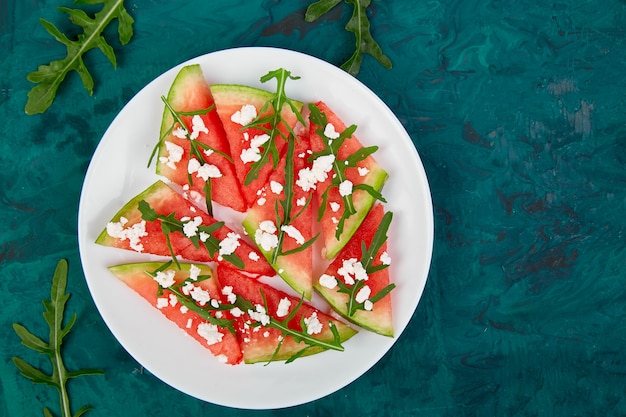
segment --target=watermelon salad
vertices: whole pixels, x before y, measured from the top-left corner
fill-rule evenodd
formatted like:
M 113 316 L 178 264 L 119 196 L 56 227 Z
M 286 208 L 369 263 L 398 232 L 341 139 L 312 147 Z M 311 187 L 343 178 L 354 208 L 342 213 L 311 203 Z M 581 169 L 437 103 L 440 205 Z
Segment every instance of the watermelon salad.
M 393 284 L 388 268 L 391 262 L 386 238 L 393 214 L 386 210 L 382 190 L 388 174 L 374 159 L 378 146 L 363 146 L 356 134 L 357 126 L 348 124 L 323 101 L 307 102 L 290 98 L 285 93 L 285 84 L 299 79 L 282 67 L 261 77 L 263 83 L 276 82 L 275 90 L 232 84 L 209 84 L 198 63 L 181 68 L 163 99 L 163 110 L 159 137 L 148 163 L 155 165 L 155 182 L 122 206 L 103 228 L 95 243 L 115 248 L 164 257 L 167 261 L 150 261 L 109 266 L 112 273 L 225 364 L 290 361 L 328 350 L 344 351 L 343 343 L 362 330 L 393 338 L 392 305 Z M 235 225 L 220 218 L 215 208 L 235 214 L 239 220 Z M 328 308 L 310 303 L 315 292 Z

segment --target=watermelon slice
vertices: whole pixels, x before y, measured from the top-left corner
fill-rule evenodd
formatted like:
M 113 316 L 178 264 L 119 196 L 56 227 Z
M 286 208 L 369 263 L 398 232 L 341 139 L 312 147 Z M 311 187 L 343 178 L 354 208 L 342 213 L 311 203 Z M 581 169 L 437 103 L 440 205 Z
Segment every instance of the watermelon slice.
M 303 342 L 298 342 L 291 336 L 283 337 L 282 332 L 275 328 L 263 325 L 257 327 L 252 323 L 269 319 L 267 315 L 271 315 L 274 320 L 284 320 L 298 305 L 301 300 L 256 280 L 248 278 L 235 269 L 219 266 L 218 271 L 218 278 L 223 289 L 232 289 L 232 293 L 250 302 L 256 307 L 255 311 L 244 312 L 237 320 L 236 327 L 243 354 L 243 362 L 248 363 L 289 360 L 297 356 L 305 356 L 314 354 L 326 350 L 320 346 L 310 347 L 303 351 L 308 345 Z M 338 320 L 333 318 L 308 304 L 303 303 L 295 313 L 293 317 L 287 324 L 289 329 L 301 332 L 305 322 L 306 331 L 316 339 L 328 342 L 333 342 L 335 338 L 328 322 L 333 322 L 341 344 L 357 333 L 354 329 Z M 276 350 L 280 343 L 280 348 L 278 352 Z
M 277 169 L 270 177 L 253 207 L 249 209 L 242 225 L 247 233 L 256 242 L 259 249 L 281 277 L 299 294 L 309 301 L 312 295 L 313 265 L 313 210 L 310 201 L 311 195 L 295 185 L 294 172 L 310 166 L 308 159 L 309 144 L 308 131 L 304 129 L 303 134 L 289 144 L 286 157 L 282 159 Z M 286 176 L 286 167 L 290 172 Z M 275 223 L 280 218 L 280 225 Z M 289 251 L 296 251 L 285 255 Z
M 165 288 L 160 290 L 158 281 L 148 274 L 153 274 L 164 264 L 156 262 L 146 262 L 113 266 L 108 268 L 114 275 L 131 288 L 178 326 L 209 350 L 222 362 L 233 365 L 241 362 L 242 358 L 241 349 L 235 334 L 228 329 L 209 322 L 207 318 L 185 305 L 181 299 L 173 292 Z M 161 278 L 162 285 L 172 289 L 185 282 L 189 282 L 194 287 L 188 287 L 186 291 L 196 287 L 201 290 L 192 290 L 201 296 L 208 295 L 210 299 L 222 301 L 223 296 L 217 280 L 210 266 L 186 264 L 180 263 L 180 269 L 174 266 L 162 270 L 157 278 Z M 210 314 L 214 321 L 233 319 L 227 311 L 216 312 L 205 308 L 205 314 Z M 196 308 L 201 308 L 200 304 L 196 303 Z
M 392 261 L 387 253 L 386 229 L 391 221 L 391 213 L 385 213 L 382 204 L 376 204 L 371 210 L 357 231 L 320 278 L 315 280 L 314 287 L 325 300 L 331 305 L 333 309 L 352 322 L 364 328 L 386 336 L 393 337 L 394 332 L 392 320 L 392 304 L 390 290 L 394 287 L 390 282 L 388 268 L 384 267 Z M 364 265 L 363 243 L 368 249 L 375 238 L 379 238 L 379 248 L 375 254 L 369 252 L 364 258 L 370 258 L 370 266 Z M 352 298 L 349 294 L 341 291 L 338 282 L 343 283 L 348 290 L 354 290 L 356 297 Z M 353 314 L 349 314 L 349 304 L 351 300 L 355 309 Z M 364 308 L 355 308 L 358 302 Z M 375 301 L 376 294 L 383 297 Z M 385 219 L 387 223 L 381 226 Z M 364 292 L 358 295 L 362 288 Z M 374 271 L 370 274 L 370 268 Z
M 258 198 L 257 193 L 266 183 L 274 168 L 274 164 L 271 156 L 256 172 L 256 176 L 252 175 L 247 178 L 254 164 L 264 153 L 272 140 L 264 141 L 269 136 L 273 138 L 273 144 L 276 148 L 278 157 L 283 157 L 287 143 L 285 139 L 298 121 L 298 117 L 286 103 L 282 106 L 281 115 L 286 124 L 281 121 L 274 126 L 269 122 L 253 127 L 245 127 L 256 117 L 271 117 L 276 113 L 269 103 L 276 95 L 264 90 L 247 86 L 227 84 L 212 84 L 210 89 L 215 101 L 217 111 L 224 127 L 229 144 L 238 180 L 242 186 L 243 195 L 249 208 Z M 302 107 L 302 102 L 291 101 L 299 111 Z
M 220 119 L 216 111 L 209 87 L 199 64 L 182 67 L 169 90 L 161 124 L 156 173 L 183 187 L 190 192 L 195 192 L 206 198 L 208 189 L 212 200 L 240 212 L 245 211 L 246 206 L 230 155 L 230 148 Z M 176 112 L 180 120 L 175 119 L 172 111 Z M 211 208 L 211 201 L 207 200 L 207 207 Z M 182 120 L 184 127 L 179 124 Z
M 334 258 L 355 232 L 377 199 L 383 200 L 380 192 L 388 176 L 386 172 L 370 154 L 378 147 L 364 148 L 356 136 L 352 134 L 355 128 L 354 124 L 347 129 L 343 121 L 322 101 L 310 105 L 310 135 L 311 147 L 316 158 L 313 163 L 313 173 L 306 171 L 298 174 L 300 182 L 306 189 L 314 188 L 320 202 L 320 209 L 323 214 L 320 219 L 324 241 L 323 256 L 330 260 Z M 346 211 L 347 203 L 352 205 L 354 210 L 353 215 Z M 325 179 L 316 182 L 315 178 L 320 176 Z
M 162 181 L 157 181 L 122 207 L 97 238 L 96 243 L 103 245 L 163 256 L 179 256 L 187 260 L 197 262 L 208 262 L 215 261 L 235 265 L 252 274 L 273 276 L 274 272 L 263 256 L 253 247 L 240 238 L 240 236 L 227 226 L 219 224 L 216 219 L 206 213 L 179 194 Z M 142 220 L 141 206 L 152 211 L 152 219 Z M 205 226 L 216 230 L 205 231 L 206 235 L 201 231 Z M 211 244 L 214 250 L 212 254 L 208 248 Z M 164 227 L 171 232 L 164 234 Z M 157 220 L 153 215 L 160 216 Z M 206 244 L 201 241 L 205 238 Z M 179 230 L 182 223 L 183 229 Z

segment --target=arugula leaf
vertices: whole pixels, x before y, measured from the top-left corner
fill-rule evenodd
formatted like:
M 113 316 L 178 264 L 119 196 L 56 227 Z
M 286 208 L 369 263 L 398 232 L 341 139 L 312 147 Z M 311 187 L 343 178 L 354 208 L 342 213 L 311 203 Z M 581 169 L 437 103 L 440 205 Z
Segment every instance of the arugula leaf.
M 375 58 L 381 65 L 388 69 L 392 68 L 391 60 L 383 53 L 381 48 L 371 35 L 370 28 L 370 23 L 367 13 L 367 8 L 371 5 L 371 0 L 344 0 L 345 4 L 353 4 L 353 12 L 351 17 L 345 27 L 347 31 L 354 33 L 355 37 L 356 48 L 353 54 L 346 62 L 341 65 L 341 68 L 355 77 L 359 72 L 364 54 L 368 54 Z M 308 6 L 305 15 L 305 21 L 312 22 L 316 20 L 327 13 L 341 2 L 340 0 L 318 0 Z
M 25 108 L 25 112 L 30 115 L 45 112 L 51 105 L 54 100 L 58 88 L 69 72 L 75 71 L 79 74 L 83 85 L 90 95 L 93 93 L 94 81 L 83 60 L 83 55 L 91 49 L 98 48 L 109 60 L 115 69 L 117 65 L 116 58 L 112 47 L 103 36 L 103 31 L 114 19 L 118 19 L 118 31 L 119 39 L 122 45 L 128 44 L 133 35 L 133 20 L 124 7 L 124 0 L 75 0 L 75 4 L 102 4 L 103 8 L 92 17 L 88 16 L 83 10 L 58 7 L 58 10 L 67 14 L 71 22 L 83 29 L 83 33 L 79 34 L 76 40 L 71 40 L 52 23 L 43 19 L 39 20 L 50 35 L 66 46 L 67 54 L 65 58 L 53 61 L 48 65 L 42 65 L 35 71 L 28 74 L 27 80 L 37 85 L 30 90 Z
M 70 296 L 69 292 L 65 293 L 67 282 L 68 265 L 66 260 L 62 259 L 58 263 L 53 276 L 51 290 L 51 299 L 42 301 L 45 309 L 43 316 L 49 327 L 49 343 L 33 334 L 25 327 L 18 323 L 13 323 L 13 329 L 20 338 L 23 345 L 37 352 L 47 355 L 52 365 L 52 373 L 49 375 L 18 357 L 12 357 L 13 362 L 23 376 L 29 379 L 34 383 L 40 383 L 55 387 L 59 392 L 62 417 L 77 417 L 92 409 L 89 405 L 81 407 L 76 414 L 72 416 L 67 384 L 69 379 L 81 376 L 103 374 L 102 370 L 90 368 L 86 368 L 75 371 L 68 371 L 65 366 L 62 354 L 62 343 L 64 338 L 71 330 L 76 320 L 76 313 L 74 313 L 68 323 L 64 325 L 65 306 Z M 44 406 L 44 415 L 52 416 L 51 410 Z

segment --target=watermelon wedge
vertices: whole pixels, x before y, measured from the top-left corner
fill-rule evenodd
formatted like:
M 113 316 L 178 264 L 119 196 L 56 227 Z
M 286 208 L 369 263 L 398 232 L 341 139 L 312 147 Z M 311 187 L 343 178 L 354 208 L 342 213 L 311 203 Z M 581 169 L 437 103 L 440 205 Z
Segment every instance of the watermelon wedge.
M 307 189 L 314 188 L 320 203 L 320 220 L 324 241 L 323 256 L 330 260 L 334 258 L 355 232 L 377 199 L 384 201 L 380 192 L 388 176 L 386 172 L 371 155 L 377 148 L 376 146 L 365 148 L 353 133 L 355 126 L 346 127 L 343 121 L 322 101 L 309 105 L 310 135 L 311 147 L 314 153 L 313 172 L 303 171 L 299 174 L 299 182 Z
M 298 342 L 291 336 L 284 336 L 281 331 L 268 325 L 262 325 L 258 326 L 259 322 L 266 322 L 271 315 L 272 320 L 285 321 L 298 305 L 301 300 L 276 289 L 257 280 L 251 279 L 243 275 L 238 271 L 227 267 L 219 267 L 217 272 L 219 280 L 223 290 L 232 289 L 232 293 L 252 303 L 255 307 L 255 311 L 243 311 L 242 315 L 237 318 L 236 327 L 243 354 L 243 362 L 250 363 L 290 360 L 296 357 L 311 355 L 327 350 L 319 346 L 309 346 L 303 341 Z M 330 343 L 336 340 L 328 323 L 333 323 L 337 332 L 338 340 L 342 343 L 356 334 L 356 330 L 338 320 L 333 318 L 308 304 L 302 303 L 285 326 L 297 332 L 304 332 L 318 340 Z M 302 323 L 307 329 L 303 329 Z
M 187 200 L 162 181 L 158 181 L 132 199 L 119 210 L 96 239 L 97 244 L 164 256 L 179 256 L 192 262 L 211 262 L 226 263 L 240 268 L 254 275 L 274 275 L 273 269 L 256 249 L 248 244 L 235 232 Z M 149 213 L 148 220 L 142 218 L 142 210 Z
M 312 194 L 305 192 L 295 184 L 293 173 L 310 166 L 308 159 L 309 144 L 308 132 L 305 128 L 302 134 L 289 144 L 286 156 L 281 160 L 277 170 L 273 172 L 254 205 L 248 211 L 242 224 L 247 233 L 256 243 L 258 248 L 275 270 L 297 293 L 309 301 L 312 295 L 313 265 L 313 206 L 311 202 Z
M 211 200 L 240 212 L 245 211 L 246 206 L 230 155 L 230 148 L 220 119 L 215 109 L 213 98 L 200 66 L 196 64 L 183 67 L 179 72 L 169 90 L 161 124 L 156 173 L 179 185 L 191 193 L 197 193 L 206 199 L 207 195 L 211 197 L 207 202 L 207 207 L 211 208 Z
M 228 311 L 217 311 L 201 307 L 209 302 L 205 300 L 194 303 L 195 307 L 187 305 L 172 291 L 193 291 L 198 299 L 205 297 L 222 302 L 223 296 L 218 282 L 211 268 L 205 265 L 180 264 L 180 269 L 173 265 L 156 273 L 164 264 L 156 262 L 147 262 L 113 266 L 108 268 L 114 275 L 144 298 L 149 304 L 156 308 L 179 327 L 205 347 L 222 362 L 233 365 L 241 362 L 242 358 L 241 350 L 235 333 L 210 321 L 216 321 L 233 319 Z M 186 290 L 182 290 L 182 283 L 189 283 Z M 193 309 L 205 310 L 201 315 Z M 211 315 L 210 319 L 202 315 Z M 159 281 L 163 287 L 160 288 Z
M 227 136 L 238 180 L 242 186 L 243 196 L 249 208 L 258 198 L 257 193 L 266 183 L 269 177 L 274 170 L 274 161 L 268 150 L 268 146 L 275 146 L 277 158 L 283 157 L 290 131 L 296 124 L 299 119 L 288 104 L 283 104 L 280 115 L 284 121 L 280 121 L 275 124 L 275 110 L 269 103 L 275 97 L 274 93 L 248 86 L 225 84 L 212 84 L 210 89 L 215 101 L 216 108 Z M 248 126 L 257 116 L 259 121 L 264 121 L 258 125 Z M 298 110 L 302 108 L 302 102 L 291 101 L 297 106 Z M 259 169 L 251 172 L 256 163 L 261 164 Z M 267 153 L 266 160 L 262 157 Z
M 323 274 L 314 283 L 314 288 L 331 306 L 337 312 L 350 321 L 364 328 L 385 336 L 393 337 L 394 332 L 392 320 L 392 305 L 390 292 L 394 285 L 390 283 L 388 267 L 391 260 L 387 253 L 386 231 L 391 220 L 391 213 L 385 213 L 382 204 L 376 204 L 371 210 L 360 227 Z M 363 244 L 367 248 L 372 248 L 371 252 L 364 255 L 363 250 Z M 373 240 L 377 240 L 378 250 L 374 251 L 372 245 Z M 340 290 L 345 287 L 346 293 Z

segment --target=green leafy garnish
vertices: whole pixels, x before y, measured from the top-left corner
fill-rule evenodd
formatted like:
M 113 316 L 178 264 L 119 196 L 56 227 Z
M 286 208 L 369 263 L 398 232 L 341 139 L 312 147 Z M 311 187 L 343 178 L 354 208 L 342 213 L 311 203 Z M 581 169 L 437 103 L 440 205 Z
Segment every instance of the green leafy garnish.
M 81 376 L 103 374 L 103 370 L 88 368 L 75 371 L 68 371 L 65 366 L 62 354 L 62 343 L 64 338 L 71 330 L 76 320 L 76 313 L 74 313 L 68 323 L 64 325 L 65 306 L 71 294 L 65 293 L 67 282 L 68 265 L 66 260 L 59 260 L 53 276 L 51 290 L 51 299 L 42 301 L 45 309 L 43 316 L 50 329 L 48 342 L 31 333 L 27 328 L 20 324 L 14 323 L 13 328 L 21 340 L 22 344 L 30 349 L 48 356 L 52 366 L 52 373 L 48 374 L 18 357 L 13 357 L 13 361 L 23 376 L 29 379 L 34 383 L 44 384 L 55 387 L 59 392 L 61 412 L 63 417 L 80 416 L 93 408 L 87 405 L 80 408 L 75 414 L 71 414 L 71 408 L 67 385 L 69 379 Z M 54 416 L 48 407 L 44 407 L 44 416 Z
M 391 223 L 393 215 L 392 212 L 386 212 L 368 248 L 364 242 L 361 242 L 361 249 L 362 253 L 360 261 L 368 276 L 369 275 L 386 268 L 390 265 L 382 263 L 376 266 L 371 263 L 387 239 L 387 232 Z M 385 296 L 395 288 L 395 284 L 390 284 L 383 288 L 363 302 L 358 302 L 355 297 L 365 284 L 365 280 L 361 280 L 357 279 L 353 285 L 348 285 L 341 280 L 337 280 L 338 292 L 347 294 L 349 296 L 347 304 L 347 315 L 350 317 L 354 315 L 357 310 L 366 310 L 365 305 L 365 301 L 369 301 L 370 303 L 374 304 Z
M 120 43 L 125 46 L 133 36 L 133 19 L 125 9 L 123 0 L 74 0 L 75 4 L 103 4 L 102 9 L 91 18 L 84 10 L 58 7 L 59 10 L 67 14 L 71 22 L 83 29 L 83 33 L 79 34 L 76 40 L 71 40 L 52 23 L 43 19 L 39 19 L 45 29 L 58 41 L 66 46 L 67 56 L 62 59 L 53 61 L 48 65 L 42 65 L 35 71 L 28 74 L 27 79 L 31 82 L 37 84 L 28 94 L 28 100 L 25 107 L 25 113 L 30 114 L 43 113 L 50 107 L 56 95 L 57 89 L 69 72 L 75 71 L 79 74 L 83 85 L 90 95 L 93 93 L 94 81 L 83 60 L 83 55 L 90 50 L 96 48 L 100 49 L 116 69 L 117 64 L 116 57 L 112 47 L 103 36 L 103 31 L 114 19 L 118 19 L 118 31 Z
M 173 232 L 178 232 L 187 237 L 197 249 L 201 245 L 206 248 L 211 257 L 214 258 L 219 251 L 220 240 L 212 234 L 223 226 L 225 222 L 216 222 L 210 225 L 199 224 L 192 228 L 192 231 L 185 231 L 185 224 L 193 223 L 193 219 L 188 219 L 184 221 L 176 218 L 176 212 L 165 215 L 158 214 L 144 199 L 138 202 L 138 208 L 142 215 L 142 219 L 148 221 L 160 221 L 162 230 L 166 238 L 166 243 L 171 256 L 174 262 L 179 266 L 178 260 L 171 245 L 169 234 Z M 221 255 L 224 260 L 230 263 L 239 269 L 245 268 L 245 264 L 236 253 Z
M 166 108 L 172 115 L 173 122 L 159 139 L 152 151 L 148 163 L 148 168 L 158 151 L 163 145 L 167 137 L 169 137 L 177 126 L 185 132 L 185 138 L 189 141 L 190 147 L 190 159 L 194 158 L 201 163 L 208 163 L 208 155 L 215 153 L 225 158 L 232 163 L 232 158 L 227 154 L 211 147 L 211 146 L 196 140 L 192 136 L 192 131 L 182 118 L 185 116 L 191 117 L 204 115 L 215 109 L 214 105 L 209 106 L 208 108 L 191 111 L 176 111 L 169 102 L 165 96 L 160 96 Z M 212 215 L 212 190 L 211 177 L 208 177 L 203 188 L 208 213 Z M 189 186 L 193 186 L 193 179 L 191 173 L 187 172 L 187 179 Z
M 341 65 L 341 68 L 350 74 L 355 76 L 359 73 L 364 54 L 368 54 L 375 58 L 381 65 L 388 69 L 392 68 L 391 60 L 383 53 L 381 48 L 371 35 L 370 28 L 370 22 L 367 14 L 367 10 L 371 3 L 371 0 L 344 0 L 345 4 L 353 4 L 353 12 L 351 17 L 345 27 L 347 31 L 354 33 L 356 46 L 356 49 L 352 55 L 346 62 Z M 308 6 L 305 15 L 306 22 L 313 22 L 322 16 L 327 13 L 341 2 L 341 0 L 318 0 Z
M 343 160 L 338 158 L 338 153 L 345 140 L 351 138 L 356 129 L 356 125 L 352 125 L 348 127 L 335 138 L 329 138 L 325 133 L 325 128 L 328 122 L 325 114 L 314 104 L 310 102 L 309 106 L 311 122 L 318 127 L 315 132 L 321 137 L 325 147 L 320 152 L 315 152 L 310 156 L 310 160 L 314 160 L 321 156 L 330 155 L 334 157 L 333 167 L 334 175 L 330 184 L 323 192 L 318 211 L 318 221 L 322 220 L 327 204 L 329 191 L 333 188 L 339 188 L 341 183 L 346 180 L 346 176 L 345 172 L 347 168 L 356 167 L 358 162 L 365 160 L 368 156 L 374 153 L 378 148 L 377 146 L 364 147 L 356 151 Z M 343 232 L 344 224 L 349 217 L 356 213 L 353 201 L 353 193 L 342 196 L 343 204 L 343 212 L 337 224 L 335 236 L 338 240 Z M 367 184 L 355 184 L 352 191 L 360 189 L 367 192 L 374 198 L 383 202 L 386 202 L 382 194 Z
M 282 116 L 282 111 L 283 105 L 287 104 L 296 115 L 300 121 L 304 126 L 305 122 L 295 102 L 286 96 L 285 85 L 288 79 L 296 80 L 300 78 L 299 76 L 294 76 L 288 71 L 282 68 L 268 72 L 259 80 L 264 83 L 272 79 L 276 79 L 277 85 L 276 92 L 272 98 L 266 102 L 259 112 L 257 117 L 242 129 L 255 128 L 262 130 L 269 136 L 269 140 L 265 143 L 260 159 L 252 164 L 250 170 L 247 174 L 244 180 L 244 185 L 248 185 L 258 177 L 260 169 L 268 163 L 271 159 L 274 169 L 277 167 L 280 157 L 276 142 L 279 137 L 288 142 L 290 137 L 294 137 L 295 134 L 290 126 Z M 287 137 L 279 128 L 282 123 L 288 131 Z M 269 115 L 267 113 L 271 106 L 272 111 Z
M 283 187 L 284 199 L 276 201 L 275 209 L 276 217 L 276 225 L 278 232 L 278 241 L 277 245 L 272 252 L 272 261 L 275 265 L 278 257 L 292 254 L 300 252 L 306 249 L 313 244 L 319 235 L 319 233 L 312 238 L 297 247 L 287 251 L 283 251 L 282 247 L 286 233 L 282 226 L 287 226 L 294 222 L 305 210 L 311 202 L 311 197 L 309 197 L 304 205 L 299 212 L 292 214 L 292 210 L 294 197 L 294 157 L 295 139 L 291 139 L 288 143 L 285 165 L 285 183 Z

